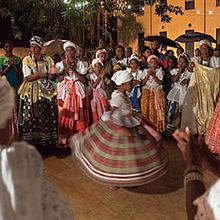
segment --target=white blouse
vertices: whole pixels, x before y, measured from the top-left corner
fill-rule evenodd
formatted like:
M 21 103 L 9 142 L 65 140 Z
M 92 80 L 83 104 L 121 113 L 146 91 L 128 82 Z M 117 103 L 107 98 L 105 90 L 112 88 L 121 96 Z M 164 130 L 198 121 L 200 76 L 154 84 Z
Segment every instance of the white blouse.
M 162 85 L 158 84 L 155 80 L 152 75 L 151 75 L 146 83 L 143 87 L 143 89 L 162 89 L 163 87 Z M 162 81 L 164 76 L 164 72 L 163 72 L 162 68 L 157 68 L 155 71 L 155 73 L 157 77 L 160 81 Z M 143 73 L 141 78 L 142 80 L 147 76 L 148 72 L 149 69 L 145 69 L 144 71 L 143 69 Z
M 128 65 L 128 58 L 124 57 L 126 58 L 124 58 L 121 60 L 117 60 L 116 58 L 112 58 L 112 64 L 114 67 L 114 65 L 119 63 L 120 64 L 125 67 L 129 66 Z
M 8 147 L 0 146 L 0 218 L 2 220 L 55 220 L 53 219 L 62 220 L 64 219 L 69 220 L 73 219 L 73 215 L 69 208 L 67 203 L 58 192 L 43 175 L 43 163 L 41 157 L 35 148 L 25 142 L 17 142 Z
M 173 84 L 174 87 L 178 87 L 180 86 L 182 87 L 181 83 L 185 80 L 185 79 L 190 80 L 192 75 L 192 72 L 191 72 L 186 69 L 185 70 L 180 76 L 179 79 L 175 82 Z M 176 76 L 178 73 L 179 69 L 177 67 L 176 69 L 172 69 L 170 72 L 170 73 L 172 76 Z M 187 87 L 187 85 L 184 85 L 184 87 Z
M 89 77 L 90 80 L 95 82 L 98 78 L 98 77 L 94 72 L 90 74 Z M 105 81 L 106 85 L 109 85 L 110 84 L 110 80 L 106 77 L 105 76 Z M 101 82 L 97 85 L 96 89 L 98 89 L 102 87 L 102 83 Z
M 132 68 L 127 68 L 127 69 L 131 74 L 134 80 L 142 81 L 140 80 L 142 80 L 143 72 L 142 70 L 137 70 L 136 72 L 132 72 L 131 69 Z

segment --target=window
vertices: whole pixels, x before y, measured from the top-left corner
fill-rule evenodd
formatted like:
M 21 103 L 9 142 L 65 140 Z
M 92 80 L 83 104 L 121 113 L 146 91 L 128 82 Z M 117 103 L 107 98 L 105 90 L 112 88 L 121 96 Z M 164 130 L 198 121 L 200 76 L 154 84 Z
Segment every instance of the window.
M 190 10 L 195 9 L 195 0 L 185 0 L 185 10 Z
M 217 28 L 216 31 L 216 36 L 217 44 L 220 44 L 220 28 Z
M 216 6 L 220 6 L 220 0 L 216 0 Z
M 194 42 L 188 42 L 190 43 L 186 43 L 186 53 L 191 57 L 195 56 L 194 55 Z M 194 33 L 194 30 L 186 30 L 185 33 L 188 34 Z
M 163 31 L 158 34 L 161 36 L 167 37 L 167 31 Z

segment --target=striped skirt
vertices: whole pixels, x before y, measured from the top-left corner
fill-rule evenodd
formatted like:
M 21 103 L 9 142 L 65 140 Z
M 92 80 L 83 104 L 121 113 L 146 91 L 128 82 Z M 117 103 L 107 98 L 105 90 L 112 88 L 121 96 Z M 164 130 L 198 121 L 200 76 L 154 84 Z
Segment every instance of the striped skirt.
M 211 120 L 207 129 L 206 134 L 205 140 L 207 145 L 208 145 L 209 149 L 214 153 L 216 153 L 220 155 L 220 120 L 220 99 L 219 97 L 217 104 L 217 105 L 214 112 Z
M 73 136 L 70 140 L 72 151 L 78 159 L 84 171 L 95 180 L 99 182 L 107 185 L 124 187 L 125 186 L 129 186 L 142 185 L 154 181 L 162 176 L 166 173 L 166 169 L 168 162 L 168 155 L 162 144 L 161 139 L 158 141 L 155 135 L 156 131 L 154 129 L 153 135 L 149 134 L 150 129 L 146 130 L 142 125 L 132 128 L 120 127 L 109 121 L 103 121 L 101 120 L 94 124 L 83 133 L 79 133 Z
M 161 89 L 145 89 L 142 91 L 141 104 L 141 108 L 142 114 L 146 116 L 146 118 L 153 122 L 156 125 L 157 129 L 158 132 L 162 132 L 166 131 L 166 97 L 164 91 Z

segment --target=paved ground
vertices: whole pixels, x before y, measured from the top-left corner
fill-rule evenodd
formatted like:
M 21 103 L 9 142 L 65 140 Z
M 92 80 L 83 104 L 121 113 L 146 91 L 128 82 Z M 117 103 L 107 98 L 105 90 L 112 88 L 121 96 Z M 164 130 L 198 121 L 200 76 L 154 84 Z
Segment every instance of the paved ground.
M 166 140 L 165 143 L 169 151 L 170 161 L 167 174 L 159 180 L 153 183 L 141 187 L 137 187 L 133 189 L 126 189 L 122 188 L 118 190 L 113 190 L 108 187 L 99 184 L 93 181 L 85 175 L 79 167 L 75 159 L 73 161 L 70 156 L 63 159 L 59 159 L 54 156 L 52 156 L 44 160 L 45 164 L 45 173 L 50 179 L 62 192 L 72 208 L 76 220 L 186 220 L 185 209 L 185 203 L 183 183 L 183 179 L 182 177 L 185 166 L 180 153 L 177 148 L 174 141 L 170 140 Z M 205 172 L 205 181 L 208 186 L 213 183 L 217 178 L 209 172 Z

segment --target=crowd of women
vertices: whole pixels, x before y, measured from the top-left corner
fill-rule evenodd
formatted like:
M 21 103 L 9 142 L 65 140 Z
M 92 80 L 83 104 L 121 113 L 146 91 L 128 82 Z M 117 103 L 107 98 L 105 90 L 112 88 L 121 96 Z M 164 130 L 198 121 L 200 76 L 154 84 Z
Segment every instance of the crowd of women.
M 44 43 L 41 37 L 35 36 L 30 39 L 30 53 L 22 60 L 12 54 L 13 48 L 11 41 L 5 41 L 4 47 L 6 54 L 0 58 L 2 82 L 5 75 L 15 94 L 16 106 L 11 114 L 12 118 L 10 125 L 12 129 L 10 140 L 22 139 L 34 146 L 42 153 L 49 148 L 55 148 L 64 149 L 70 147 L 84 169 L 93 179 L 116 188 L 141 185 L 154 181 L 166 173 L 168 161 L 168 154 L 163 145 L 161 134 L 169 137 L 178 128 L 190 127 L 192 133 L 205 136 L 206 143 L 213 153 L 220 153 L 219 130 L 215 127 L 220 125 L 219 117 L 220 100 L 218 103 L 218 97 L 220 90 L 220 58 L 213 56 L 212 44 L 207 40 L 200 41 L 195 57 L 191 58 L 181 48 L 177 49 L 177 59 L 173 50 L 167 50 L 164 54 L 158 51 L 161 45 L 158 41 L 154 41 L 151 47 L 145 46 L 139 52 L 133 53 L 131 48 L 126 49 L 119 44 L 112 49 L 106 48 L 103 39 L 100 39 L 98 48 L 93 53 L 90 60 L 85 54 L 84 50 L 69 40 L 63 44 L 63 53 L 59 61 L 59 55 L 52 58 L 41 53 Z M 186 180 L 200 180 L 197 174 Z

